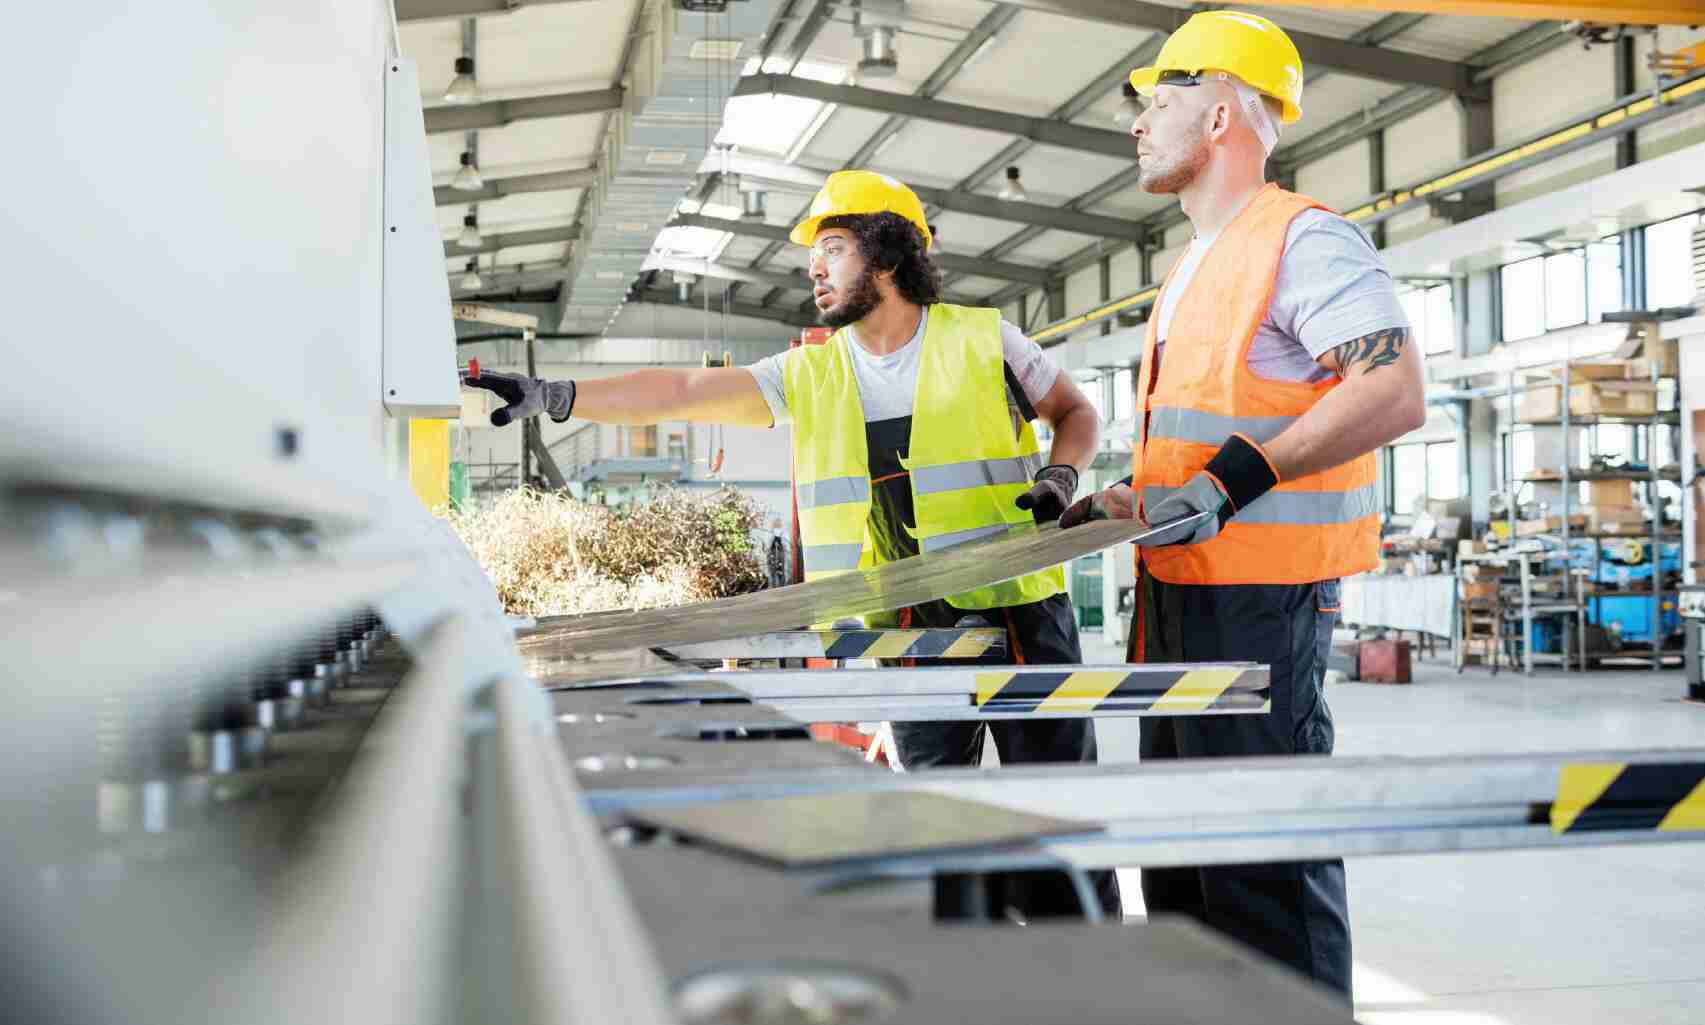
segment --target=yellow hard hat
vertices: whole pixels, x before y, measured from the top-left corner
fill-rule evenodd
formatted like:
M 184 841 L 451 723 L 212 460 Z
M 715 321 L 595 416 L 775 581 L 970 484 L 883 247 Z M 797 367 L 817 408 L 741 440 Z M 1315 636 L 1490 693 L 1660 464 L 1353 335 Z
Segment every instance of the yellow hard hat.
M 829 217 L 887 212 L 897 213 L 915 226 L 921 235 L 926 249 L 933 243 L 922 203 L 911 189 L 891 176 L 867 170 L 849 170 L 832 173 L 813 200 L 807 217 L 791 230 L 791 242 L 805 246 L 813 245 L 821 222 Z
M 1263 16 L 1243 12 L 1220 10 L 1194 14 L 1167 39 L 1153 65 L 1131 71 L 1130 84 L 1144 97 L 1152 96 L 1155 85 L 1169 72 L 1193 75 L 1211 69 L 1230 73 L 1257 90 L 1282 102 L 1282 123 L 1289 124 L 1300 119 L 1303 82 L 1302 60 L 1296 46 L 1281 28 Z

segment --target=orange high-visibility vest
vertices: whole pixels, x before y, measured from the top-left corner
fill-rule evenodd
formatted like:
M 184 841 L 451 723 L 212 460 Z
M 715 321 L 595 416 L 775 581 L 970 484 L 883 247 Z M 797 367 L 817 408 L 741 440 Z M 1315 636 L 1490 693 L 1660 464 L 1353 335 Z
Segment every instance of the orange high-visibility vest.
M 1146 510 L 1201 471 L 1225 441 L 1237 432 L 1262 445 L 1274 438 L 1341 382 L 1337 376 L 1317 383 L 1275 381 L 1252 374 L 1246 361 L 1258 327 L 1267 314 L 1289 226 L 1297 215 L 1320 204 L 1269 183 L 1214 241 L 1176 307 L 1165 342 L 1163 371 L 1151 390 L 1158 317 L 1150 317 L 1138 385 L 1143 408 L 1133 459 L 1133 483 Z M 1230 519 L 1214 539 L 1202 544 L 1139 549 L 1139 559 L 1158 580 L 1179 584 L 1304 584 L 1372 570 L 1377 563 L 1380 516 L 1375 455 L 1370 452 L 1330 470 L 1282 483 Z

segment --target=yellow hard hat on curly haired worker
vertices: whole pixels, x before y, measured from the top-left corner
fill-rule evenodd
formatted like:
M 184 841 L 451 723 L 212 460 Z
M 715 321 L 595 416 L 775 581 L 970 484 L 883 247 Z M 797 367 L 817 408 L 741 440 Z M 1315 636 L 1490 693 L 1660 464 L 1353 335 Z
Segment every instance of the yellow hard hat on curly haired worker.
M 1425 422 L 1421 361 L 1391 279 L 1365 232 L 1314 201 L 1265 182 L 1264 169 L 1282 126 L 1301 117 L 1302 61 L 1285 32 L 1266 18 L 1234 10 L 1196 13 L 1164 43 L 1153 66 L 1133 70 L 1130 80 L 1148 104 L 1132 126 L 1143 190 L 1177 197 L 1196 234 L 1163 283 L 1148 322 L 1137 386 L 1139 411 L 1130 478 L 1067 509 L 1062 527 L 1099 516 L 1141 516 L 1151 523 L 1186 522 L 1143 540 L 1138 550 L 1137 606 L 1128 653 L 1133 662 L 1259 662 L 1270 666 L 1271 712 L 1260 716 L 1148 718 L 1139 723 L 1142 760 L 1227 756 L 1330 754 L 1335 733 L 1321 683 L 1338 606 L 1339 578 L 1376 566 L 1381 505 L 1374 451 Z M 1340 859 L 1243 865 L 1143 869 L 1142 886 L 1148 912 L 1191 915 L 1350 998 L 1352 961 L 1347 892 Z

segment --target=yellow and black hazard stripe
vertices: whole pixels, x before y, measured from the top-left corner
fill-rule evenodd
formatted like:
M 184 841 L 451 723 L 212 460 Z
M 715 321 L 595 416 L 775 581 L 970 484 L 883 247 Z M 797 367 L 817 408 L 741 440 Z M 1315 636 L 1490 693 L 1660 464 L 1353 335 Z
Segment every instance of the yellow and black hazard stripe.
M 1268 696 L 1268 677 L 1265 669 L 1215 667 L 1201 669 L 1108 671 L 1104 670 L 1075 671 L 1005 670 L 976 673 L 975 705 L 988 711 L 1089 712 L 1115 704 L 1143 705 L 1157 712 L 1191 713 L 1241 706 L 1264 706 Z
M 822 634 L 825 658 L 973 658 L 982 656 L 996 649 L 1004 649 L 1006 633 L 998 628 L 979 627 L 902 630 L 827 631 Z
M 1560 774 L 1558 796 L 1549 809 L 1549 823 L 1556 834 L 1606 830 L 1705 831 L 1705 763 L 1585 763 L 1565 765 Z

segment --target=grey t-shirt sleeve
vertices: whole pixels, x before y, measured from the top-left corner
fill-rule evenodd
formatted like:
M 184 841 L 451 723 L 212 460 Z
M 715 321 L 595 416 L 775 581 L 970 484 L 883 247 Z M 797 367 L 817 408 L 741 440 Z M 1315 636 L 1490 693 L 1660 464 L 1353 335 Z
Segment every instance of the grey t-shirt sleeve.
M 1060 369 L 1038 344 L 1027 337 L 1018 327 L 1003 319 L 1001 325 L 1004 361 L 1012 370 L 1032 407 L 1042 402 L 1057 381 Z
M 1338 345 L 1380 330 L 1409 326 L 1392 280 L 1369 236 L 1355 223 L 1325 211 L 1311 210 L 1293 220 L 1275 286 L 1268 319 L 1282 334 L 1296 339 L 1315 360 Z
M 752 374 L 772 413 L 773 422 L 772 427 L 780 427 L 791 423 L 791 417 L 787 406 L 784 381 L 784 364 L 789 352 L 785 351 L 762 359 L 746 368 Z

